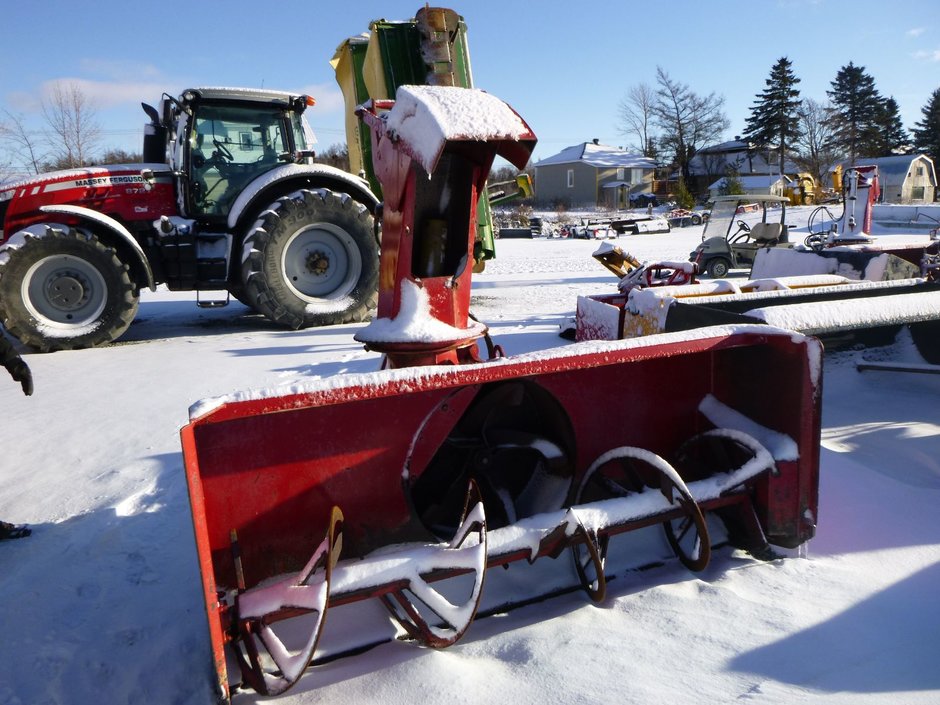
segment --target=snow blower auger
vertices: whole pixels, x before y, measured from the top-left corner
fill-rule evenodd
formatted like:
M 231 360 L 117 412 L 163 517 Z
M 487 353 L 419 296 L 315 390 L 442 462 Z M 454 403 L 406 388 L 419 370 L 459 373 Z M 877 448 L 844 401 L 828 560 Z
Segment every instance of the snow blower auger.
M 536 141 L 530 129 L 508 105 L 479 90 L 451 87 L 402 86 L 393 101 L 366 103 L 361 112 L 376 137 L 373 155 L 384 193 L 380 299 L 376 319 L 355 337 L 387 356 L 384 370 L 317 381 L 281 394 L 274 390 L 238 393 L 194 405 L 181 435 L 218 688 L 227 698 L 238 686 L 276 695 L 296 684 L 313 660 L 328 611 L 376 597 L 407 637 L 428 647 L 446 647 L 462 637 L 478 611 L 488 569 L 569 554 L 573 559 L 522 569 L 561 573 L 567 587 L 582 586 L 593 600 L 603 600 L 619 534 L 649 528 L 667 550 L 693 571 L 706 567 L 717 538 L 765 558 L 773 545 L 795 548 L 814 535 L 817 512 L 820 348 L 816 340 L 765 326 L 707 328 L 690 334 L 651 336 L 641 340 L 576 344 L 516 357 L 504 357 L 492 343 L 484 362 L 478 349 L 488 330 L 469 315 L 471 266 L 477 203 L 496 154 L 519 167 L 527 162 Z

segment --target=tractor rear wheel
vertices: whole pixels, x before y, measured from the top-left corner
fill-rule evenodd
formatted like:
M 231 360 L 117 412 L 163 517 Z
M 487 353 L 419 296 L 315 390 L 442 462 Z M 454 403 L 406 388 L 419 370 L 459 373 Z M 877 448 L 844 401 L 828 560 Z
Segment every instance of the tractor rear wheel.
M 109 343 L 125 332 L 134 318 L 138 307 L 138 293 L 130 277 L 128 266 L 119 259 L 114 249 L 102 244 L 94 234 L 60 225 L 39 225 L 17 233 L 6 250 L 7 257 L 0 264 L 0 316 L 5 327 L 22 342 L 44 352 L 92 347 Z
M 377 301 L 378 271 L 378 245 L 373 232 L 373 218 L 367 207 L 345 194 L 324 189 L 300 190 L 279 199 L 261 214 L 250 230 L 244 242 L 242 273 L 245 299 L 253 308 L 272 320 L 296 329 L 366 320 Z

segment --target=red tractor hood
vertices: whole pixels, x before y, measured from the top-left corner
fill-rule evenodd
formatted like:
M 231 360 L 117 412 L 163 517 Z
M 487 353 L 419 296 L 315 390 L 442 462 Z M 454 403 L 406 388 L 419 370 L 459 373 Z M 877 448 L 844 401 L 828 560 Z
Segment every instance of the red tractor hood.
M 125 164 L 100 167 L 86 167 L 47 173 L 0 187 L 0 219 L 5 236 L 31 224 L 50 219 L 50 215 L 43 213 L 42 208 L 66 205 L 84 207 L 96 212 L 113 216 L 125 223 L 142 220 L 152 220 L 162 215 L 176 213 L 172 173 L 166 164 Z

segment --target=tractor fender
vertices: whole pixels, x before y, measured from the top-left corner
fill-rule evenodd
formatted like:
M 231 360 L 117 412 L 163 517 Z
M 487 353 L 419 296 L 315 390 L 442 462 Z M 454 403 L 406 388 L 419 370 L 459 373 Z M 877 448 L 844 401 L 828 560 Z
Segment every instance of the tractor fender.
M 228 227 L 232 232 L 246 214 L 256 213 L 259 206 L 263 207 L 284 194 L 287 186 L 290 190 L 305 188 L 324 188 L 347 193 L 362 203 L 374 213 L 379 202 L 370 189 L 367 181 L 342 170 L 325 164 L 285 164 L 269 171 L 250 182 L 236 199 L 228 215 Z
M 137 257 L 137 263 L 144 275 L 147 287 L 152 291 L 156 291 L 156 286 L 151 266 L 143 249 L 127 228 L 115 219 L 107 215 L 82 206 L 68 205 L 44 205 L 39 209 L 45 213 L 56 213 L 69 215 L 91 221 L 106 228 L 123 241 Z

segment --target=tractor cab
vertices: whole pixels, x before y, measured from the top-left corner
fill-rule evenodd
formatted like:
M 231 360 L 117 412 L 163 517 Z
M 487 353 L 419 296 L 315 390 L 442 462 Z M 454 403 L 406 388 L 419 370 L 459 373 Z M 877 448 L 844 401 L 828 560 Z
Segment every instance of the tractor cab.
M 702 236 L 702 242 L 690 255 L 690 261 L 695 262 L 699 271 L 713 278 L 725 277 L 732 268 L 750 268 L 753 264 L 757 251 L 765 247 L 789 244 L 788 227 L 785 222 L 786 206 L 789 202 L 788 198 L 771 195 L 732 195 L 716 197 Z M 760 220 L 754 223 L 754 215 L 759 215 Z
M 302 113 L 313 102 L 313 98 L 278 91 L 222 89 L 187 89 L 178 100 L 165 97 L 162 124 L 169 133 L 170 163 L 176 172 L 183 174 L 178 195 L 181 211 L 190 217 L 210 220 L 225 219 L 237 198 L 251 181 L 281 164 L 294 162 L 310 155 L 315 139 Z M 145 109 L 153 117 L 157 112 Z

